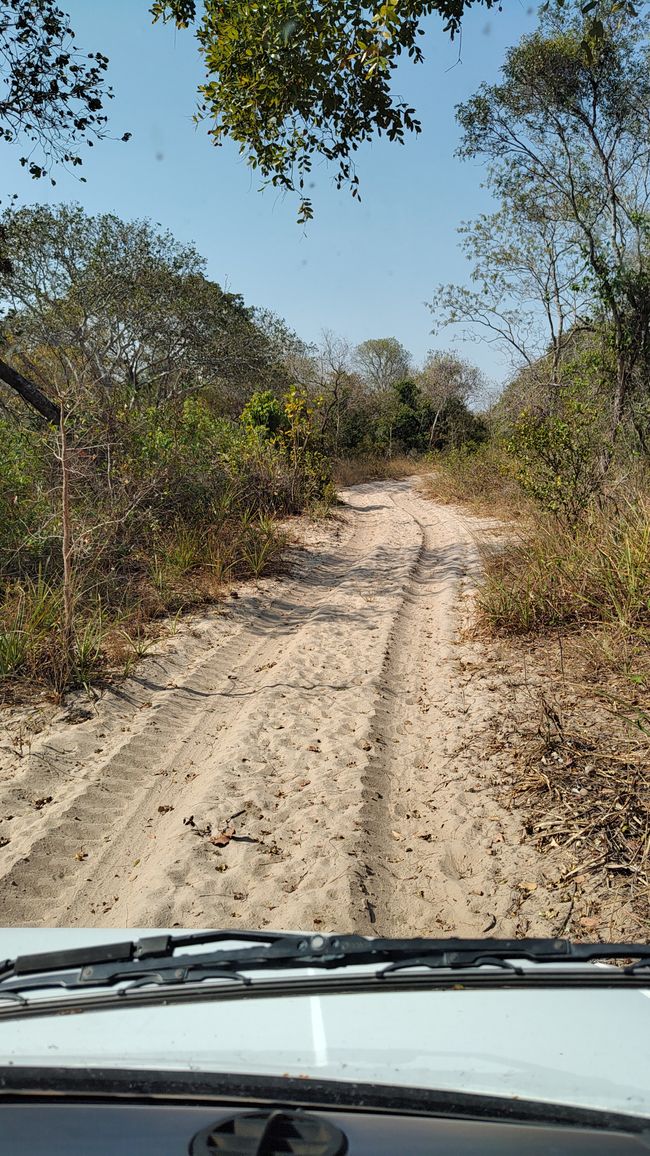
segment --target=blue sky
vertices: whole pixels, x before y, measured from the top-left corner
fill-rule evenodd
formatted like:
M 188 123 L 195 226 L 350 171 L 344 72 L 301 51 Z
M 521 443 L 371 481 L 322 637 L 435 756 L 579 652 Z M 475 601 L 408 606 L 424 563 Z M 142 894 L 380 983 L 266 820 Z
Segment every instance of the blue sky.
M 305 340 L 316 340 L 323 329 L 330 329 L 356 343 L 370 337 L 394 335 L 420 360 L 429 348 L 457 347 L 494 378 L 502 378 L 508 369 L 488 344 L 463 344 L 450 329 L 433 339 L 430 314 L 424 305 L 437 282 L 467 281 L 468 269 L 456 243 L 458 223 L 488 207 L 481 168 L 453 157 L 458 138 L 453 107 L 471 94 L 482 80 L 495 80 L 506 48 L 535 26 L 535 9 L 520 0 L 505 0 L 503 12 L 474 9 L 466 18 L 459 64 L 457 42 L 452 45 L 434 20 L 425 42 L 426 62 L 418 67 L 405 63 L 397 73 L 395 89 L 417 109 L 425 131 L 401 148 L 379 140 L 357 155 L 363 202 L 359 206 L 346 191 L 337 192 L 325 167 L 316 170 L 315 219 L 306 228 L 296 225 L 296 200 L 271 190 L 259 194 L 257 179 L 230 145 L 217 149 L 208 140 L 205 127 L 195 127 L 192 120 L 202 68 L 194 36 L 169 26 L 151 25 L 147 0 L 62 0 L 61 6 L 70 14 L 80 48 L 101 50 L 110 57 L 110 79 L 116 95 L 110 106 L 111 129 L 118 138 L 125 130 L 134 134 L 128 144 L 107 140 L 88 152 L 84 185 L 74 175 L 58 172 L 56 189 L 28 179 L 11 161 L 7 144 L 0 196 L 17 191 L 21 202 L 78 200 L 88 212 L 113 211 L 126 219 L 147 216 L 184 240 L 193 241 L 208 261 L 210 275 L 230 290 L 241 292 L 248 303 L 269 307 L 281 315 Z

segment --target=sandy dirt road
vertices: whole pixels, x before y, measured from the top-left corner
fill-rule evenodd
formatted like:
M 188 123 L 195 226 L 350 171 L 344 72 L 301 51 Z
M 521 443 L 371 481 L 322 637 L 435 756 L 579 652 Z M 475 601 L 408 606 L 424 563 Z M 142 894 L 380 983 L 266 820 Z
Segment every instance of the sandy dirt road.
M 340 519 L 315 531 L 310 545 L 296 552 L 290 575 L 243 586 L 224 608 L 181 628 L 127 682 L 102 696 L 86 719 L 73 710 L 49 724 L 21 753 L 5 742 L 0 793 L 0 920 L 3 925 L 168 926 L 228 926 L 361 931 L 384 934 L 555 934 L 537 913 L 545 907 L 545 860 L 522 838 L 521 821 L 498 800 L 499 761 L 486 753 L 484 738 L 499 710 L 499 689 L 475 668 L 474 652 L 463 640 L 485 524 L 425 499 L 411 480 L 369 483 L 346 491 Z M 521 916 L 526 887 L 535 892 L 535 912 Z

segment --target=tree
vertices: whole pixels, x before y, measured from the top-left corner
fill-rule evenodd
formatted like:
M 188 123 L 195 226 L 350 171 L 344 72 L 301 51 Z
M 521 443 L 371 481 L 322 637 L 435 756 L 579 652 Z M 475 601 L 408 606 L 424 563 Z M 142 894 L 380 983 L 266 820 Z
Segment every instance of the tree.
M 104 111 L 105 102 L 112 97 L 112 90 L 106 85 L 105 76 L 109 60 L 100 52 L 82 53 L 75 48 L 75 36 L 66 14 L 59 9 L 54 0 L 0 0 L 0 79 L 2 83 L 0 102 L 0 139 L 8 143 L 25 141 L 26 149 L 19 161 L 35 179 L 49 175 L 56 164 L 82 165 L 79 145 L 93 146 L 94 141 L 107 135 L 107 117 Z
M 433 446 L 436 433 L 440 434 L 439 424 L 444 420 L 445 411 L 449 412 L 455 405 L 466 411 L 468 402 L 476 399 L 485 389 L 485 381 L 479 369 L 452 351 L 430 351 L 421 370 L 416 375 L 415 380 L 422 395 L 430 405 L 430 421 L 428 437 L 429 449 Z
M 0 360 L 0 379 L 7 385 L 31 407 L 49 422 L 54 425 L 58 425 L 60 420 L 60 413 L 57 404 L 49 398 L 30 380 L 26 378 L 13 367 Z
M 352 368 L 352 356 L 350 346 L 346 340 L 337 336 L 331 330 L 324 330 L 317 350 L 313 350 L 308 369 L 304 363 L 304 376 L 301 380 L 318 400 L 320 411 L 321 433 L 336 458 L 344 445 L 349 449 L 346 425 L 354 399 L 359 397 L 360 383 Z
M 50 175 L 51 184 L 57 183 L 50 173 L 58 163 L 76 167 L 83 165 L 80 145 L 90 146 L 107 135 L 107 117 L 103 105 L 114 95 L 104 79 L 109 59 L 100 52 L 82 54 L 75 46 L 75 34 L 65 13 L 58 8 L 54 0 L 0 0 L 0 139 L 9 144 L 17 143 L 26 149 L 18 161 L 36 179 Z M 49 421 L 58 423 L 59 413 L 36 386 L 0 361 L 0 379 L 18 392 Z M 0 227 L 0 273 L 4 278 L 12 272 L 12 253 L 5 230 Z M 125 132 L 121 140 L 129 140 L 130 134 Z
M 488 167 L 488 184 L 503 206 L 500 215 L 479 224 L 470 245 L 478 259 L 475 272 L 483 287 L 474 295 L 456 291 L 443 302 L 447 320 L 467 319 L 485 325 L 515 346 L 529 363 L 539 355 L 515 331 L 517 320 L 508 303 L 528 285 L 538 313 L 546 311 L 555 373 L 560 369 L 563 340 L 579 326 L 587 325 L 599 332 L 612 351 L 615 370 L 611 390 L 609 428 L 613 438 L 621 423 L 640 362 L 645 359 L 650 339 L 650 55 L 646 24 L 616 4 L 598 7 L 598 35 L 593 37 L 579 8 L 556 4 L 543 13 L 539 30 L 508 52 L 499 85 L 483 85 L 472 99 L 457 110 L 464 136 L 460 155 L 483 159 Z M 505 291 L 505 308 L 497 301 Z
M 358 345 L 354 353 L 354 363 L 365 383 L 370 389 L 378 392 L 388 389 L 397 382 L 408 377 L 411 365 L 411 356 L 401 343 L 394 337 L 369 339 Z
M 321 438 L 335 458 L 344 452 L 359 451 L 362 446 L 370 450 L 378 412 L 377 399 L 368 389 L 353 364 L 353 349 L 347 341 L 329 330 L 323 330 L 318 345 L 304 346 L 298 355 L 289 357 L 287 368 L 292 380 L 307 390 L 316 407 L 319 417 Z
M 282 379 L 273 383 L 278 389 L 285 390 L 288 384 L 299 380 L 295 371 L 299 365 L 304 366 L 311 356 L 314 347 L 303 341 L 285 320 L 268 308 L 260 307 L 251 307 L 250 316 L 256 328 L 264 339 L 268 362 L 277 367 Z M 268 372 L 265 376 L 269 381 Z
M 125 223 L 111 213 L 89 218 L 79 206 L 36 206 L 6 212 L 2 220 L 13 253 L 12 270 L 0 283 L 7 310 L 3 329 L 12 363 L 51 396 L 61 390 L 86 395 L 89 405 L 100 408 L 107 420 L 120 406 L 161 405 L 200 390 L 208 390 L 222 412 L 238 412 L 256 386 L 288 384 L 280 360 L 278 328 L 271 339 L 237 294 L 227 293 L 205 276 L 205 263 L 193 246 L 180 244 L 168 233 L 159 233 L 146 221 Z M 20 392 L 13 380 L 5 382 Z
M 305 183 L 316 155 L 335 163 L 337 186 L 348 185 L 358 197 L 358 181 L 352 157 L 362 143 L 377 134 L 402 143 L 407 132 L 421 132 L 413 109 L 391 92 L 391 76 L 402 54 L 417 63 L 424 59 L 420 44 L 423 20 L 437 13 L 452 36 L 459 30 L 462 15 L 474 0 L 330 0 L 324 5 L 306 0 L 275 0 L 261 4 L 243 4 L 238 0 L 205 0 L 201 14 L 195 0 L 155 0 L 151 9 L 154 19 L 173 20 L 180 29 L 198 21 L 196 34 L 207 71 L 206 82 L 200 86 L 200 117 L 211 120 L 210 134 L 217 145 L 228 137 L 239 145 L 249 164 L 274 186 L 301 192 L 299 219 L 306 220 L 312 215 L 311 199 L 305 194 Z M 479 0 L 489 8 L 495 0 Z
M 420 390 L 415 382 L 411 380 L 402 380 L 394 383 L 392 388 L 396 399 L 396 404 L 391 434 L 391 442 L 394 438 L 405 452 L 424 449 L 425 430 L 431 419 L 430 407 L 423 398 Z
M 594 328 L 589 318 L 590 302 L 585 276 L 586 262 L 581 250 L 566 233 L 563 223 L 546 216 L 517 189 L 514 175 L 505 202 L 498 211 L 463 224 L 459 230 L 465 255 L 471 263 L 471 278 L 475 288 L 453 285 L 439 286 L 429 307 L 437 320 L 434 332 L 449 324 L 462 325 L 465 338 L 478 341 L 486 340 L 503 350 L 517 372 L 523 365 L 532 366 L 550 351 L 550 375 L 557 380 L 560 363 L 569 338 L 582 328 Z
M 413 109 L 391 91 L 391 77 L 402 55 L 419 64 L 424 58 L 420 42 L 429 16 L 438 15 L 451 38 L 459 32 L 463 15 L 476 1 L 491 9 L 497 0 L 332 0 L 317 5 L 310 0 L 267 0 L 262 4 L 244 4 L 237 0 L 203 0 L 202 10 L 196 0 L 153 0 L 151 11 L 155 20 L 173 20 L 181 30 L 193 23 L 208 75 L 199 90 L 201 102 L 197 119 L 211 120 L 210 134 L 216 145 L 232 138 L 253 169 L 258 169 L 266 183 L 300 193 L 299 221 L 313 216 L 312 202 L 304 189 L 315 158 L 335 162 L 337 187 L 347 185 L 356 197 L 360 196 L 353 154 L 376 134 L 402 144 L 407 132 L 419 133 L 422 129 Z M 599 30 L 593 0 L 584 0 L 590 34 Z M 630 9 L 633 0 L 619 0 L 619 10 Z

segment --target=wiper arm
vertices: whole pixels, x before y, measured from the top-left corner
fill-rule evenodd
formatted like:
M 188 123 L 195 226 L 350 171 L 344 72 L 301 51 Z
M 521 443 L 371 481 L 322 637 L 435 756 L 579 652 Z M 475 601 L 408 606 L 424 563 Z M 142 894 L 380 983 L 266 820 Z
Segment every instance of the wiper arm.
M 206 979 L 225 978 L 251 982 L 240 973 L 304 968 L 334 970 L 353 965 L 379 965 L 379 977 L 404 968 L 467 970 L 491 967 L 522 974 L 521 963 L 583 964 L 606 959 L 633 960 L 621 972 L 629 975 L 650 968 L 650 944 L 590 944 L 558 939 L 412 939 L 368 938 L 356 935 L 299 935 L 275 932 L 239 932 L 231 929 L 188 933 L 184 935 L 154 935 L 134 941 L 20 956 L 0 966 L 0 998 L 13 992 L 48 987 L 75 989 L 105 987 L 130 982 L 174 985 Z M 237 947 L 220 946 L 235 942 Z
M 153 935 L 139 940 L 108 944 L 90 945 L 81 948 L 24 955 L 0 964 L 0 982 L 11 976 L 26 975 L 66 969 L 86 968 L 95 965 L 129 964 L 151 959 L 160 960 L 173 957 L 176 951 L 184 947 L 216 944 L 227 941 L 248 942 L 256 943 L 266 948 L 277 940 L 298 938 L 283 933 L 243 932 L 224 930 L 217 931 L 194 932 L 184 935 Z

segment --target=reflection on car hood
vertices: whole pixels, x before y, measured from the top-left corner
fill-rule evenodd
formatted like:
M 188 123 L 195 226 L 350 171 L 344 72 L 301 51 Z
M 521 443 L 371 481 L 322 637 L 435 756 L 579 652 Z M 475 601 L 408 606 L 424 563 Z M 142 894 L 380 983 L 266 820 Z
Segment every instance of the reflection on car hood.
M 17 1019 L 0 1023 L 1 1054 L 10 1065 L 138 1068 L 297 1076 L 390 1084 L 519 1097 L 641 1114 L 650 1116 L 650 993 L 640 990 L 547 990 L 387 991 L 383 986 L 372 992 L 174 1004 L 41 1018 Z M 0 957 L 138 937 L 145 932 L 110 929 L 1 929 Z

